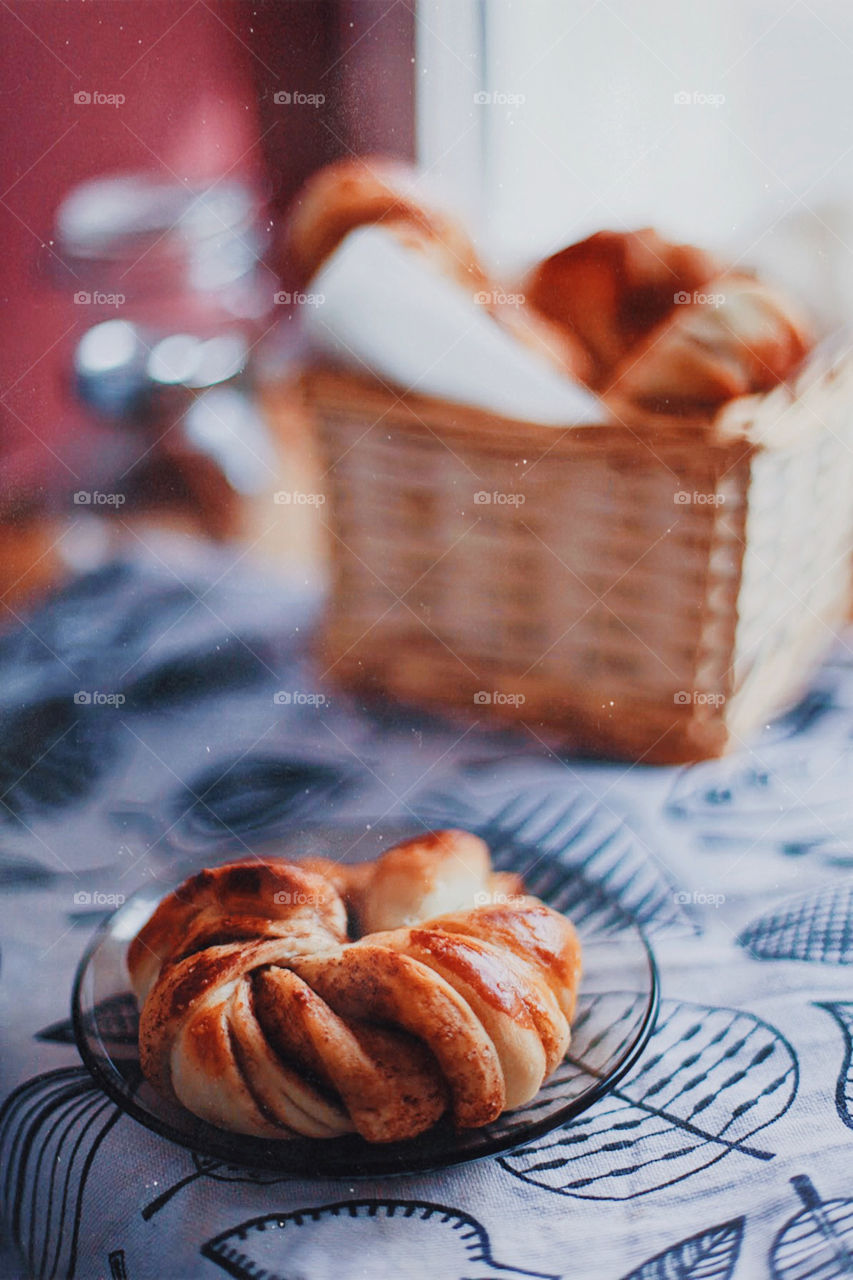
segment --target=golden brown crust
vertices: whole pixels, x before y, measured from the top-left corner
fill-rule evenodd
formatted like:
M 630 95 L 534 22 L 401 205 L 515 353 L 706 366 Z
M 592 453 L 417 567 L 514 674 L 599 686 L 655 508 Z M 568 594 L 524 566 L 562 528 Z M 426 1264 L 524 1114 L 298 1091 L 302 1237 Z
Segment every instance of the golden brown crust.
M 518 877 L 492 874 L 487 847 L 464 830 L 427 833 L 389 850 L 373 863 L 351 868 L 318 858 L 302 865 L 276 861 L 233 864 L 202 872 L 165 899 L 130 947 L 129 969 L 140 998 L 140 1061 L 153 1086 L 213 1124 L 262 1137 L 333 1136 L 355 1129 L 371 1142 L 399 1140 L 426 1130 L 449 1108 L 459 1126 L 480 1126 L 533 1097 L 565 1053 L 580 970 L 579 946 L 571 923 L 533 898 L 517 895 Z M 345 933 L 348 909 L 356 941 Z
M 777 290 L 744 275 L 725 274 L 708 283 L 697 300 L 676 307 L 670 317 L 650 333 L 643 344 L 630 351 L 615 371 L 603 398 L 623 421 L 646 424 L 677 418 L 703 424 L 711 421 L 724 403 L 739 396 L 768 390 L 788 376 L 802 360 L 813 342 L 807 323 L 791 302 Z
M 255 1005 L 259 1022 L 278 1055 L 302 1073 L 317 1080 L 338 1098 L 355 1128 L 370 1141 L 387 1141 L 413 1136 L 434 1124 L 447 1107 L 447 1090 L 433 1058 L 420 1042 L 397 1030 L 388 1030 L 339 1017 L 325 1000 L 293 971 L 275 967 L 258 971 L 255 980 Z
M 557 999 L 566 1018 L 571 1021 L 581 974 L 581 947 L 575 928 L 567 918 L 547 907 L 534 897 L 526 896 L 520 900 L 508 903 L 500 901 L 480 908 L 475 915 L 460 913 L 439 917 L 431 923 L 447 932 L 461 932 L 502 946 L 519 958 L 534 966 Z
M 321 169 L 304 184 L 286 224 L 286 244 L 304 283 L 311 277 L 349 232 L 362 225 L 382 223 L 404 242 L 422 251 L 429 248 L 441 262 L 441 268 L 476 289 L 484 287 L 487 280 L 471 240 L 457 219 L 427 199 L 416 170 L 404 162 L 381 156 L 344 158 Z
M 590 384 L 597 387 L 605 384 L 615 367 L 630 349 L 672 312 L 678 293 L 693 294 L 720 270 L 713 256 L 695 247 L 667 242 L 650 228 L 628 233 L 603 231 L 558 252 L 534 267 L 524 286 L 528 298 L 541 313 L 579 339 L 591 356 Z
M 454 1117 L 459 1126 L 472 1127 L 488 1123 L 499 1115 L 505 1104 L 505 1088 L 494 1048 L 479 1020 L 464 999 L 430 967 L 387 948 L 362 941 L 332 956 L 299 961 L 293 968 L 343 1019 L 359 1021 L 374 1020 L 401 1028 L 423 1041 L 432 1051 L 453 1098 Z
M 166 960 L 214 944 L 272 935 L 298 937 L 315 932 L 320 927 L 342 941 L 346 936 L 346 915 L 335 887 L 323 876 L 284 861 L 266 862 L 254 858 L 199 872 L 165 898 L 128 947 L 127 963 L 133 989 L 140 999 L 146 995 Z

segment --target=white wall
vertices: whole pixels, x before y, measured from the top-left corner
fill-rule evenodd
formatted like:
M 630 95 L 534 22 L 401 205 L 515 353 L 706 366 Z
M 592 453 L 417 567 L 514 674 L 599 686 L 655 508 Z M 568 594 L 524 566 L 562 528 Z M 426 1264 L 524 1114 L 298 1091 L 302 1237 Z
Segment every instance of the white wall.
M 626 227 L 652 223 L 664 231 L 709 245 L 746 247 L 786 213 L 820 206 L 827 198 L 853 199 L 853 3 L 845 0 L 585 0 L 421 0 L 422 17 L 442 70 L 433 70 L 432 89 L 443 79 L 441 141 L 434 136 L 423 158 L 433 164 L 449 146 L 449 176 L 456 186 L 473 183 L 470 143 L 481 131 L 485 162 L 476 179 L 490 244 L 505 264 L 533 257 L 603 226 Z M 516 106 L 468 104 L 481 83 L 488 92 L 524 96 Z M 485 14 L 485 58 L 478 57 L 477 13 Z M 725 101 L 676 103 L 679 91 Z M 424 81 L 424 111 L 430 111 L 430 91 Z M 443 41 L 447 14 L 454 24 Z

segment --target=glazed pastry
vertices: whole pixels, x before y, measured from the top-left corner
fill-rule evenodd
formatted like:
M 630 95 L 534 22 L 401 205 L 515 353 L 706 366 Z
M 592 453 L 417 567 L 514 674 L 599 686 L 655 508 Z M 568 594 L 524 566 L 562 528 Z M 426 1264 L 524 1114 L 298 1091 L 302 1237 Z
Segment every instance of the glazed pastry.
M 540 312 L 580 340 L 591 356 L 590 384 L 597 387 L 605 384 L 612 370 L 626 353 L 675 308 L 677 295 L 686 293 L 691 296 L 720 270 L 712 256 L 692 246 L 668 243 L 651 228 L 629 233 L 602 231 L 557 253 L 534 268 L 524 286 L 528 299 Z
M 213 1125 L 266 1138 L 331 1137 L 355 1131 L 373 1143 L 410 1138 L 429 1128 L 447 1111 L 460 1127 L 479 1127 L 532 1098 L 566 1053 L 580 972 L 580 947 L 572 924 L 523 891 L 517 877 L 491 873 L 488 849 L 475 835 L 445 830 L 403 843 L 368 865 L 349 867 L 317 859 L 299 864 L 276 861 L 236 863 L 199 873 L 163 901 L 129 947 L 128 967 L 140 1007 L 141 1068 L 155 1088 Z
M 738 396 L 770 389 L 790 374 L 808 351 L 812 341 L 805 320 L 780 292 L 748 276 L 723 275 L 705 286 L 703 300 L 676 307 L 669 319 L 650 333 L 641 347 L 631 350 L 617 369 L 604 395 L 605 401 L 624 422 L 647 423 L 677 419 L 700 424 L 711 421 L 724 403 Z

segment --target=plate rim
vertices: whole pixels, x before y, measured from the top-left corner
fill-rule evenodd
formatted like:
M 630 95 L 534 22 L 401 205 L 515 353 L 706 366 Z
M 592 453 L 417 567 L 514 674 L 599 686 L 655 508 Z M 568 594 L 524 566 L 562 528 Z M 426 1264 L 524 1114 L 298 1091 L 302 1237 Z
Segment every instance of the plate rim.
M 523 1138 L 511 1133 L 485 1140 L 481 1148 L 474 1152 L 452 1150 L 437 1158 L 433 1153 L 412 1151 L 378 1160 L 368 1168 L 346 1163 L 345 1153 L 337 1158 L 329 1140 L 304 1138 L 269 1140 L 236 1134 L 235 1139 L 258 1143 L 254 1152 L 228 1151 L 229 1131 L 221 1130 L 223 1137 L 196 1142 L 137 1102 L 136 1097 L 123 1093 L 90 1046 L 82 1003 L 82 990 L 91 962 L 118 915 L 151 886 L 143 883 L 100 922 L 86 946 L 77 965 L 71 992 L 71 1021 L 76 1046 L 84 1065 L 108 1098 L 138 1124 L 197 1156 L 210 1156 L 233 1165 L 275 1174 L 279 1180 L 344 1178 L 361 1179 L 437 1171 L 509 1153 L 570 1122 L 612 1091 L 642 1056 L 655 1029 L 660 1005 L 660 975 L 656 957 L 644 927 L 633 921 L 633 929 L 645 952 L 650 981 L 646 1006 L 638 1032 L 606 1079 L 596 1081 L 588 1090 L 547 1117 L 526 1125 Z M 292 1169 L 277 1160 L 295 1142 L 310 1144 L 310 1168 L 303 1163 Z M 386 1144 L 369 1144 L 378 1154 Z M 406 1140 L 416 1145 L 420 1138 Z M 207 1126 L 215 1136 L 215 1126 Z

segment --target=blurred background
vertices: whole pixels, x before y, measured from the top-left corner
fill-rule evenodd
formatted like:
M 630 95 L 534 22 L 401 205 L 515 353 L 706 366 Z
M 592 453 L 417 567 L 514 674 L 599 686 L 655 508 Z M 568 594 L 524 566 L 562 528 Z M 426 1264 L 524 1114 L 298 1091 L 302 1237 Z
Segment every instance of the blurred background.
M 335 157 L 381 153 L 409 160 L 438 180 L 473 226 L 491 267 L 506 279 L 537 258 L 604 226 L 619 230 L 650 224 L 786 278 L 802 276 L 802 244 L 808 244 L 809 289 L 823 291 L 839 323 L 847 315 L 853 127 L 848 105 L 853 13 L 839 0 L 774 5 L 767 0 L 722 0 L 713 6 L 524 0 L 152 0 L 133 6 L 121 0 L 11 0 L 0 9 L 4 65 L 2 198 L 4 342 L 0 345 L 2 513 L 8 571 L 6 608 L 56 575 L 97 562 L 119 526 L 140 517 L 215 540 L 242 539 L 279 562 L 320 563 L 313 511 L 276 511 L 274 522 L 260 520 L 253 501 L 310 471 L 310 450 L 289 380 L 299 360 L 298 309 L 285 300 L 297 284 L 280 236 L 281 219 L 306 177 Z

